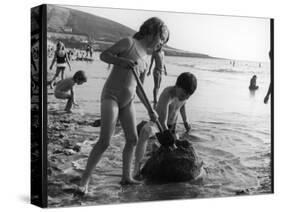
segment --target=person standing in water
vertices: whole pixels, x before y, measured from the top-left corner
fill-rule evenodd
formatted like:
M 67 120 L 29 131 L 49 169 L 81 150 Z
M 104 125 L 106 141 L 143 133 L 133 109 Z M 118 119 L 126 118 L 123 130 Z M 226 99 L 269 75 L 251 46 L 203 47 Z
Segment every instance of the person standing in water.
M 100 55 L 100 59 L 105 62 L 113 65 L 112 71 L 106 81 L 101 96 L 101 127 L 99 140 L 93 148 L 89 156 L 85 170 L 82 176 L 79 189 L 80 192 L 87 193 L 91 174 L 94 169 L 100 160 L 104 152 L 110 144 L 111 138 L 114 132 L 117 121 L 119 117 L 123 129 L 126 141 L 122 156 L 123 163 L 121 184 L 134 184 L 138 182 L 133 179 L 131 175 L 131 165 L 134 149 L 138 139 L 136 125 L 136 115 L 133 101 L 136 93 L 147 109 L 149 107 L 145 103 L 144 98 L 138 88 L 136 80 L 133 73 L 133 69 L 139 74 L 144 71 L 145 65 L 145 60 L 148 50 L 158 48 L 166 43 L 169 37 L 169 32 L 167 27 L 160 18 L 153 17 L 144 22 L 137 33 L 132 37 L 125 38 L 119 41 Z M 157 119 L 157 114 L 153 110 L 150 116 L 154 121 Z
M 256 90 L 260 87 L 256 85 L 257 76 L 255 75 L 254 74 L 250 81 L 249 89 L 253 91 L 254 90 Z
M 167 77 L 166 65 L 165 67 L 164 60 L 164 52 L 162 48 L 162 46 L 160 46 L 159 49 L 157 49 L 152 53 L 150 66 L 147 75 L 148 77 L 151 73 L 151 69 L 154 61 L 155 61 L 155 66 L 153 71 L 154 85 L 153 93 L 154 101 L 154 108 L 156 108 L 157 102 L 158 101 L 157 98 L 161 83 L 162 79 L 162 74 L 164 73 Z

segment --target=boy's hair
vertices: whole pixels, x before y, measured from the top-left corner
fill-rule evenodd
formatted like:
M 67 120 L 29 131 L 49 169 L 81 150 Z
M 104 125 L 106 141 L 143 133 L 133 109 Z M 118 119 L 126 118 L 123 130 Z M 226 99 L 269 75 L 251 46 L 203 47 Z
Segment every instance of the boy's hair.
M 80 70 L 78 71 L 73 75 L 73 79 L 75 82 L 80 81 L 86 82 L 87 80 L 87 78 L 84 71 Z
M 161 35 L 165 32 L 167 31 L 168 32 L 168 36 L 165 42 L 163 43 L 167 43 L 169 39 L 169 32 L 167 27 L 162 20 L 156 17 L 152 17 L 145 21 L 141 26 L 139 30 L 133 37 L 134 38 L 138 40 L 142 39 L 143 38 L 148 35 L 152 35 L 155 36 L 159 33 Z
M 185 90 L 186 93 L 192 95 L 196 89 L 197 87 L 197 80 L 195 76 L 191 73 L 189 72 L 185 72 L 181 74 L 180 74 L 177 79 L 176 83 L 176 87 L 177 86 Z

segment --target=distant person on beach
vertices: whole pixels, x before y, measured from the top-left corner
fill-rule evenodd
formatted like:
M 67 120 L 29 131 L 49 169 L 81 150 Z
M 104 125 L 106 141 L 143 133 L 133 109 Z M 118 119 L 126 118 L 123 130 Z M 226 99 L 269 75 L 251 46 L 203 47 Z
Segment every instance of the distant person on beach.
M 105 83 L 101 96 L 101 127 L 99 140 L 93 148 L 89 156 L 86 168 L 82 176 L 81 183 L 79 188 L 82 193 L 87 193 L 89 181 L 92 172 L 101 158 L 104 152 L 110 144 L 110 141 L 115 129 L 116 123 L 119 117 L 123 129 L 126 141 L 123 153 L 123 163 L 121 184 L 133 184 L 140 183 L 131 178 L 131 163 L 134 149 L 138 139 L 136 125 L 136 114 L 133 101 L 136 93 L 147 109 L 149 105 L 146 105 L 143 97 L 137 86 L 137 82 L 133 74 L 132 69 L 134 69 L 139 75 L 144 69 L 144 61 L 147 56 L 147 50 L 158 48 L 163 45 L 168 41 L 169 33 L 166 25 L 159 18 L 153 17 L 144 22 L 137 33 L 132 37 L 125 38 L 119 41 L 100 55 L 100 59 L 107 63 L 114 64 L 111 72 Z M 154 110 L 150 115 L 154 121 L 157 119 L 157 115 Z
M 89 55 L 92 60 L 93 50 L 93 49 L 91 45 L 87 45 L 86 52 L 86 57 L 89 58 Z
M 159 120 L 164 130 L 168 129 L 176 136 L 176 126 L 179 113 L 180 113 L 183 121 L 186 132 L 190 132 L 191 126 L 187 121 L 185 105 L 190 96 L 194 93 L 197 87 L 197 79 L 192 73 L 186 72 L 179 75 L 177 79 L 176 84 L 173 86 L 166 87 L 161 94 L 157 105 L 156 110 L 159 116 Z M 155 136 L 155 133 L 159 131 L 155 123 L 151 122 L 142 121 L 137 127 L 139 135 L 139 138 L 136 149 L 135 156 L 134 177 L 139 177 L 142 159 L 146 150 L 147 142 L 151 137 Z
M 87 78 L 84 72 L 84 71 L 79 70 L 81 71 L 77 71 L 73 76 L 74 77 L 64 79 L 58 82 L 55 88 L 54 94 L 56 98 L 61 99 L 67 99 L 67 103 L 65 109 L 66 112 L 70 113 L 71 111 L 72 105 L 78 105 L 75 103 L 74 92 L 74 86 L 75 84 L 80 85 L 86 82 L 87 80 Z
M 50 82 L 48 83 L 52 89 L 53 85 L 53 84 L 55 80 L 59 75 L 61 72 L 61 80 L 65 79 L 64 78 L 64 72 L 67 64 L 69 66 L 69 70 L 71 71 L 71 67 L 69 62 L 67 52 L 64 45 L 60 40 L 57 44 L 57 45 L 53 60 L 50 66 L 50 70 L 52 70 L 54 64 L 56 61 L 57 67 L 56 72 L 54 76 Z
M 160 86 L 162 79 L 162 73 L 164 73 L 167 77 L 166 65 L 165 67 L 164 60 L 164 52 L 161 45 L 158 50 L 157 48 L 153 53 L 152 53 L 150 66 L 147 75 L 148 77 L 151 73 L 151 69 L 154 61 L 155 61 L 155 66 L 153 71 L 154 85 L 153 93 L 154 101 L 154 109 L 156 106 L 157 102 L 157 98 L 160 87 Z
M 256 90 L 260 87 L 256 85 L 257 76 L 255 75 L 254 74 L 250 81 L 249 89 L 253 91 L 254 90 Z

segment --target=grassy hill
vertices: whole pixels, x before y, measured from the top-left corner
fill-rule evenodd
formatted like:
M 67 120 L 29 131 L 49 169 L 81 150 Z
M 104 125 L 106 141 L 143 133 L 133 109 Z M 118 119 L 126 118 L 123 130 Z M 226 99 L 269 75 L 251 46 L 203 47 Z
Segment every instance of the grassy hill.
M 72 28 L 72 33 L 79 34 L 83 34 L 88 35 L 90 40 L 95 40 L 99 45 L 101 50 L 108 48 L 111 45 L 122 38 L 134 35 L 135 31 L 128 27 L 114 21 L 77 10 L 65 8 L 53 5 L 48 5 L 47 14 L 47 30 L 53 32 L 64 32 L 66 28 Z M 166 55 L 175 56 L 199 57 L 204 58 L 210 58 L 210 56 L 203 54 L 185 51 L 166 46 L 164 49 Z

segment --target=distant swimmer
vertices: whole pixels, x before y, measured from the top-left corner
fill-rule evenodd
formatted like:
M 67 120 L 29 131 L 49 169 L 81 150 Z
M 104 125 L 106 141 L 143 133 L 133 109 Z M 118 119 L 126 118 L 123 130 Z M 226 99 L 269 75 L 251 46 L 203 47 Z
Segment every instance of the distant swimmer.
M 260 87 L 256 85 L 257 76 L 255 75 L 254 74 L 250 81 L 249 89 L 253 91 L 254 90 L 256 90 Z

